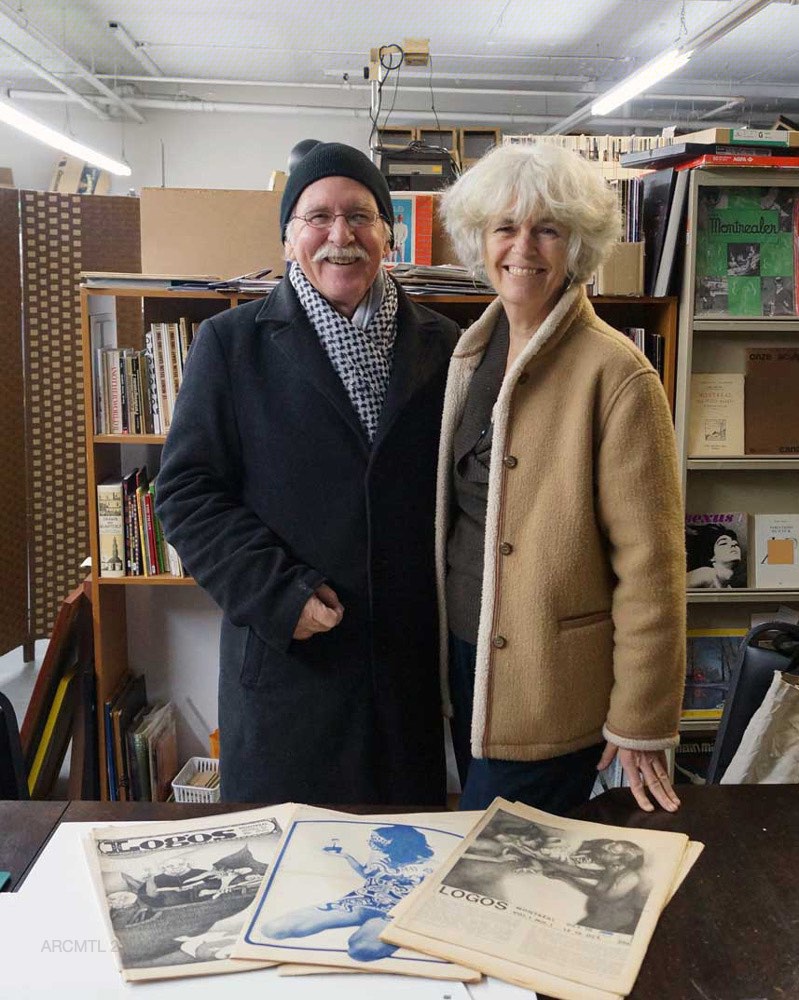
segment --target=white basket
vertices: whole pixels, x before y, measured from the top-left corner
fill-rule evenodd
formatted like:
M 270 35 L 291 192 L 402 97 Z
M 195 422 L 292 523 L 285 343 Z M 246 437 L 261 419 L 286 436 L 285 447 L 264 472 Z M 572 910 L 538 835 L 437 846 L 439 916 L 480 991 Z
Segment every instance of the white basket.
M 189 759 L 172 781 L 175 802 L 184 803 L 207 803 L 220 801 L 220 787 L 208 788 L 190 785 L 189 781 L 195 774 L 219 770 L 219 760 L 212 758 L 194 756 Z

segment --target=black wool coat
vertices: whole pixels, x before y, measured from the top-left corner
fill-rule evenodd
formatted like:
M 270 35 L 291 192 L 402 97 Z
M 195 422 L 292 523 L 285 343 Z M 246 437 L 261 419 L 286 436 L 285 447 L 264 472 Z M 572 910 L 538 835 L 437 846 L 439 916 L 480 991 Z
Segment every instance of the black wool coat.
M 438 630 L 434 573 L 434 507 L 437 449 L 446 372 L 458 331 L 456 324 L 414 303 L 399 289 L 398 326 L 391 377 L 376 436 L 371 446 L 345 389 L 286 279 L 266 300 L 248 303 L 204 321 L 192 345 L 158 477 L 156 509 L 166 534 L 191 574 L 224 611 L 220 647 L 219 710 L 222 795 L 228 801 L 419 804 L 441 805 L 446 790 L 438 672 Z M 291 637 L 304 603 L 323 581 L 335 590 L 345 609 L 341 624 L 304 642 Z

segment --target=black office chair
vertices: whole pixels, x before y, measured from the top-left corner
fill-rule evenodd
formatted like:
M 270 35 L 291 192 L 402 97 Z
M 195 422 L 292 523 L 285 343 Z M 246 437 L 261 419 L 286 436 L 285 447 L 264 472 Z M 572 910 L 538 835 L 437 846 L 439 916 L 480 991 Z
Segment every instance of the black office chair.
M 760 706 L 771 684 L 775 671 L 795 671 L 799 665 L 799 626 L 779 621 L 772 621 L 754 627 L 742 641 L 737 660 L 733 668 L 730 685 L 718 731 L 713 754 L 708 769 L 707 784 L 719 783 L 739 746 L 742 737 L 754 713 Z
M 16 715 L 13 706 L 7 697 L 0 692 L 0 799 L 21 800 L 29 799 L 28 789 Z

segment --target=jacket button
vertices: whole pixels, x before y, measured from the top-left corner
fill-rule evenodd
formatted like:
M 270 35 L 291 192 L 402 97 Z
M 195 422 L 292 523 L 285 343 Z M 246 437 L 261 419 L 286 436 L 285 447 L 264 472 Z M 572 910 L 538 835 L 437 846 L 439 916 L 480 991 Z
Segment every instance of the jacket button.
M 504 648 L 507 644 L 507 640 L 505 636 L 499 635 L 495 635 L 492 640 L 493 646 L 497 648 Z
M 528 381 L 529 377 L 529 372 L 523 371 L 519 376 L 517 380 L 518 384 L 523 384 Z
M 513 551 L 513 545 L 508 542 L 502 542 L 499 547 L 500 553 L 504 555 L 510 555 Z
M 518 463 L 518 459 L 512 455 L 506 455 L 503 460 L 504 465 L 508 468 L 512 468 L 516 467 Z

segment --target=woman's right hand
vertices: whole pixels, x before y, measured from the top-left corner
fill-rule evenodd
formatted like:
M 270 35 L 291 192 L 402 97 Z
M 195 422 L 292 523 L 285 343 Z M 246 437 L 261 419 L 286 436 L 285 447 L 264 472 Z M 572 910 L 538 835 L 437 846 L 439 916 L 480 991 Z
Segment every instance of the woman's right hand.
M 318 633 L 329 631 L 340 623 L 343 617 L 344 609 L 333 589 L 323 583 L 308 600 L 304 606 L 294 630 L 293 639 L 303 641 Z

